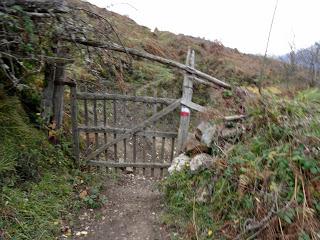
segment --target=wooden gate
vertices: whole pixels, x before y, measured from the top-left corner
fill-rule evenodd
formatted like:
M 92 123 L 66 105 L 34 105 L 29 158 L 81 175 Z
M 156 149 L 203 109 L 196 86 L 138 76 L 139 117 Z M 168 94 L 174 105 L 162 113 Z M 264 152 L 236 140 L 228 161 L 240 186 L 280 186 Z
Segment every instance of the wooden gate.
M 186 139 L 188 131 L 190 118 L 190 108 L 202 111 L 204 108 L 192 102 L 192 75 L 185 74 L 183 84 L 182 99 L 161 98 L 146 96 L 132 96 L 116 94 L 90 92 L 82 91 L 78 93 L 75 86 L 71 87 L 71 108 L 74 151 L 77 161 L 80 165 L 80 160 L 90 165 L 118 169 L 116 168 L 132 167 L 134 172 L 141 171 L 145 174 L 149 171 L 151 176 L 155 176 L 155 168 L 161 177 L 165 170 L 169 167 L 174 156 L 180 152 Z M 186 65 L 194 68 L 194 51 L 189 50 L 187 56 Z M 181 113 L 177 110 L 181 105 Z M 79 145 L 84 141 L 84 147 Z

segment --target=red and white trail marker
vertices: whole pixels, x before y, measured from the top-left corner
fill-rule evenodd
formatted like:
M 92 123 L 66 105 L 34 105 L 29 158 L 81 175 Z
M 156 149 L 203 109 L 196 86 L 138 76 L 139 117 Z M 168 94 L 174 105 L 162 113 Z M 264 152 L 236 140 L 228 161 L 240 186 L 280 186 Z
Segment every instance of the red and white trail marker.
M 190 115 L 190 109 L 186 107 L 182 107 L 181 109 L 180 116 L 185 117 L 186 117 Z

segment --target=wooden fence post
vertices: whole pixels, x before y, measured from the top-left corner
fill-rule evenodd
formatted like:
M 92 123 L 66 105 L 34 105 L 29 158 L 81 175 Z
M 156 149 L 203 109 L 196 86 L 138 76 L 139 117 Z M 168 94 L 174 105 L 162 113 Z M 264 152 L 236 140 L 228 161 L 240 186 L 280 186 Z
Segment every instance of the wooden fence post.
M 64 107 L 64 87 L 65 77 L 66 79 L 65 71 L 66 63 L 56 63 L 55 74 L 54 88 L 53 99 L 53 120 L 56 124 L 56 129 L 60 129 L 61 128 L 63 123 Z
M 190 108 L 187 107 L 182 104 L 181 108 L 180 117 L 180 123 L 178 133 L 177 148 L 177 152 L 180 153 L 182 152 L 185 144 L 185 142 L 188 136 L 189 125 L 190 121 Z M 192 79 L 189 74 L 185 73 L 184 78 L 183 85 L 183 89 L 182 96 L 181 100 L 185 102 L 191 102 L 192 98 L 193 90 L 193 84 Z M 194 50 L 188 49 L 188 51 L 186 61 L 186 65 L 191 67 L 194 68 L 195 58 L 195 54 Z
M 75 83 L 74 85 L 70 85 L 71 95 L 71 115 L 72 127 L 73 147 L 73 151 L 75 159 L 76 167 L 79 168 L 80 166 L 80 156 L 79 141 L 78 122 L 78 118 L 77 113 L 78 115 L 77 100 L 77 91 Z

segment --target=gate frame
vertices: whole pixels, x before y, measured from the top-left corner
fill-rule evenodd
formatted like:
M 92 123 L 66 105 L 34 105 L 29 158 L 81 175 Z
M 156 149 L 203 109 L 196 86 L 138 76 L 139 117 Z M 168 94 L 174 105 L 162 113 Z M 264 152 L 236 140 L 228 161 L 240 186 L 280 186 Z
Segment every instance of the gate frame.
M 128 162 L 122 163 L 110 161 L 98 161 L 94 160 L 97 156 L 113 145 L 116 145 L 119 141 L 124 141 L 132 136 L 141 135 L 145 136 L 149 135 L 155 138 L 159 133 L 163 138 L 168 137 L 177 136 L 178 140 L 177 151 L 178 155 L 183 150 L 188 134 L 190 119 L 190 109 L 198 111 L 205 111 L 206 108 L 192 102 L 193 84 L 193 80 L 197 80 L 194 75 L 189 75 L 191 74 L 185 71 L 184 75 L 182 99 L 177 99 L 161 98 L 145 96 L 131 96 L 116 94 L 105 94 L 77 92 L 76 84 L 70 85 L 71 101 L 71 115 L 72 127 L 73 149 L 77 167 L 80 167 L 80 157 L 79 134 L 80 131 L 86 132 L 86 134 L 90 132 L 95 133 L 101 133 L 114 132 L 115 136 L 116 136 L 116 132 L 121 132 L 122 136 L 113 138 L 113 140 L 100 146 L 88 155 L 85 159 L 88 164 L 96 166 L 113 167 L 151 167 L 151 169 L 158 168 L 168 168 L 171 163 L 164 163 Z M 94 100 L 95 105 L 96 107 L 96 100 L 117 100 L 139 102 L 168 104 L 168 106 L 157 112 L 140 124 L 130 129 L 124 128 L 111 128 L 95 126 L 93 127 L 78 125 L 78 100 Z M 144 131 L 147 126 L 151 125 L 159 119 L 173 111 L 181 105 L 180 122 L 178 133 L 150 131 Z M 186 60 L 186 65 L 193 69 L 195 62 L 195 52 L 189 48 Z M 174 138 L 172 138 L 172 143 L 171 162 L 174 154 Z M 189 114 L 186 116 L 182 113 L 184 108 L 188 108 Z

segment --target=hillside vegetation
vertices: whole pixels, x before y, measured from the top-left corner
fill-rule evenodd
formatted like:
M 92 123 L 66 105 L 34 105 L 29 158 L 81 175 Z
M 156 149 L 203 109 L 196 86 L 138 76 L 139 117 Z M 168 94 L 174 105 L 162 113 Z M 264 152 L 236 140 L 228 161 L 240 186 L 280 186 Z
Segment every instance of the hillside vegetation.
M 156 30 L 152 31 L 146 27 L 136 24 L 132 19 L 93 5 L 89 3 L 76 0 L 68 0 L 73 5 L 82 8 L 88 9 L 106 18 L 111 22 L 121 38 L 125 46 L 141 49 L 153 54 L 176 60 L 181 62 L 185 62 L 188 46 L 196 51 L 196 67 L 200 70 L 227 82 L 243 85 L 256 82 L 260 76 L 261 68 L 263 64 L 265 65 L 264 76 L 264 84 L 273 83 L 278 83 L 284 80 L 285 76 L 285 71 L 283 63 L 277 60 L 269 59 L 264 64 L 263 57 L 254 55 L 241 53 L 237 49 L 233 49 L 226 47 L 219 41 L 211 41 L 200 38 L 197 38 L 181 34 L 177 35 L 169 32 Z
M 192 173 L 188 169 L 170 176 L 164 180 L 161 188 L 164 192 L 167 214 L 162 218 L 169 230 L 179 233 L 172 238 L 191 239 L 208 239 L 255 238 L 255 233 L 268 236 L 272 239 L 284 236 L 288 239 L 319 239 L 320 191 L 319 140 L 320 136 L 319 115 L 320 94 L 318 89 L 304 90 L 304 70 L 300 71 L 296 78 L 288 83 L 286 68 L 280 61 L 242 53 L 235 49 L 225 47 L 222 43 L 158 30 L 153 31 L 137 24 L 129 18 L 78 0 L 68 0 L 69 7 L 74 10 L 58 17 L 46 16 L 38 20 L 39 12 L 32 15 L 20 6 L 0 8 L 0 27 L 6 38 L 0 39 L 0 239 L 55 239 L 63 234 L 65 238 L 72 235 L 74 214 L 83 207 L 100 208 L 106 200 L 99 194 L 102 189 L 101 172 L 90 171 L 85 167 L 76 170 L 72 153 L 69 105 L 70 93 L 65 91 L 64 127 L 56 131 L 54 122 L 46 123 L 41 115 L 43 92 L 48 83 L 46 68 L 53 61 L 70 60 L 66 71 L 67 79 L 76 80 L 79 88 L 85 87 L 90 91 L 121 93 L 180 98 L 183 74 L 177 70 L 149 61 L 139 59 L 123 54 L 81 46 L 71 41 L 57 41 L 58 36 L 86 34 L 96 40 L 111 41 L 184 63 L 188 47 L 196 50 L 196 68 L 236 86 L 245 86 L 248 93 L 246 102 L 233 90 L 216 89 L 197 84 L 194 88 L 193 102 L 210 107 L 210 112 L 198 116 L 191 123 L 204 120 L 214 122 L 229 114 L 248 114 L 248 118 L 241 123 L 247 133 L 232 143 L 232 147 L 226 153 L 217 149 L 212 153 L 217 159 L 215 168 Z M 195 201 L 197 190 L 204 188 L 211 188 L 209 200 L 203 204 Z M 263 92 L 262 97 L 255 86 L 262 80 Z M 65 51 L 63 57 L 56 52 L 59 46 Z M 281 85 L 286 82 L 286 89 Z M 248 226 L 256 227 L 248 230 Z
M 247 132 L 226 152 L 222 152 L 218 148 L 214 155 L 215 159 L 214 168 L 201 170 L 194 173 L 187 167 L 181 172 L 173 174 L 164 181 L 163 186 L 168 206 L 167 214 L 164 219 L 170 225 L 175 226 L 181 234 L 181 239 L 313 239 L 319 239 L 320 219 L 320 182 L 319 141 L 320 127 L 319 116 L 320 92 L 317 88 L 299 92 L 295 97 L 277 97 L 273 95 L 251 99 L 246 105 L 250 116 L 248 120 L 242 123 Z M 205 188 L 207 201 L 199 202 L 198 199 Z

